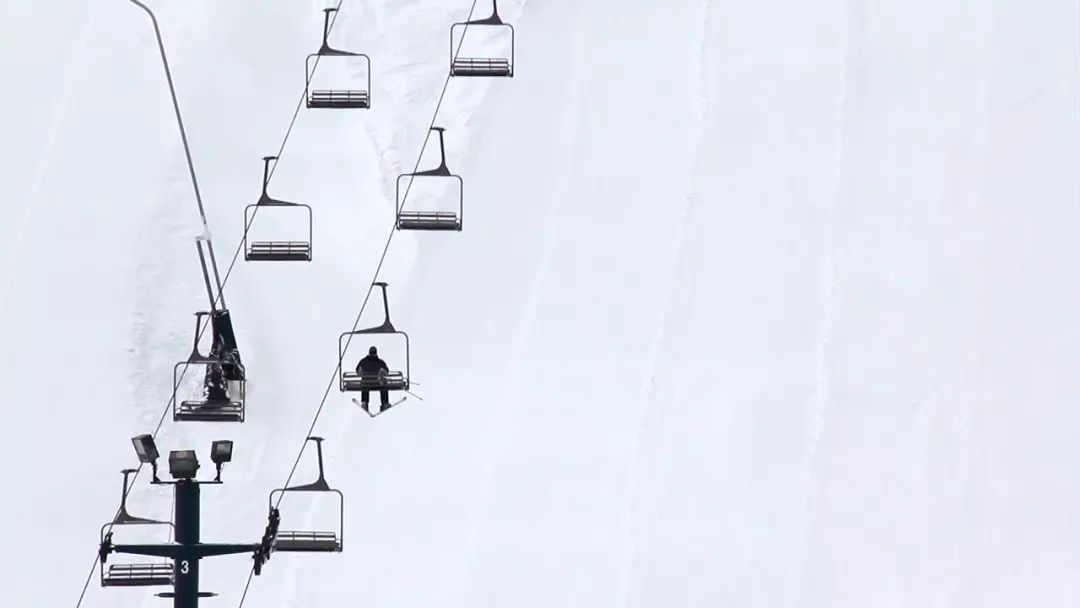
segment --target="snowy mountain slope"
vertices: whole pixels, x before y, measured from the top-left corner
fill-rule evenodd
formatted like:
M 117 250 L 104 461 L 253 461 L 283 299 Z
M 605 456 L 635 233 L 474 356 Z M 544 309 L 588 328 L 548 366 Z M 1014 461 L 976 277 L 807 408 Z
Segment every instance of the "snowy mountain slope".
M 465 230 L 460 234 L 396 234 L 379 278 L 389 282 L 394 323 L 411 336 L 416 397 L 373 422 L 333 388 L 314 432 L 326 437 L 328 480 L 346 495 L 346 552 L 336 556 L 276 555 L 244 603 L 316 606 L 349 600 L 375 605 L 988 606 L 1073 605 L 1077 491 L 1068 465 L 1075 437 L 1066 399 L 1076 385 L 1069 363 L 1077 344 L 1071 237 L 1076 228 L 1077 15 L 1072 2 L 826 3 L 810 7 L 778 0 L 744 8 L 706 0 L 660 7 L 645 3 L 504 3 L 503 12 L 518 27 L 518 72 L 511 82 L 452 81 L 438 123 L 447 127 L 448 164 L 465 178 Z M 87 3 L 74 7 L 2 8 L 21 29 L 2 43 L 52 31 L 82 50 L 3 67 L 21 87 L 72 91 L 41 106 L 15 95 L 3 103 L 18 156 L 3 169 L 15 195 L 5 205 L 3 301 L 10 323 L 0 353 L 8 398 L 19 407 L 4 444 L 9 461 L 48 443 L 67 447 L 38 468 L 14 468 L 29 500 L 4 507 L 21 551 L 4 559 L 16 597 L 44 606 L 68 603 L 92 556 L 97 527 L 115 509 L 116 470 L 133 462 L 126 438 L 150 428 L 169 393 L 171 365 L 187 353 L 193 310 L 206 306 L 192 243 L 197 217 L 148 22 L 132 5 Z M 160 445 L 205 450 L 212 438 L 235 438 L 238 453 L 222 487 L 206 492 L 204 539 L 245 540 L 261 535 L 267 492 L 285 480 L 335 365 L 337 334 L 351 326 L 392 222 L 393 176 L 412 168 L 445 75 L 447 28 L 468 6 L 346 1 L 334 34 L 342 47 L 371 51 L 375 107 L 363 114 L 301 112 L 270 187 L 272 194 L 316 208 L 315 261 L 308 265 L 238 264 L 226 291 L 251 379 L 249 421 L 242 426 L 165 424 Z M 324 3 L 227 5 L 201 0 L 158 9 L 223 272 L 240 237 L 242 207 L 257 198 L 262 156 L 275 153 L 300 92 L 302 58 L 317 46 Z M 227 557 L 204 565 L 203 586 L 237 603 L 250 562 Z M 322 527 L 332 510 L 290 498 L 282 504 L 285 525 Z M 156 601 L 144 593 L 91 588 L 84 606 L 134 606 Z M 168 498 L 141 481 L 133 499 L 141 510 L 165 516 Z M 32 545 L 43 536 L 85 547 L 65 553 Z M 313 453 L 307 451 L 294 482 L 313 475 Z M 381 320 L 375 300 L 361 325 Z
M 1077 382 L 1072 366 L 1080 332 L 1076 319 L 1077 287 L 1072 278 L 1074 232 L 1080 215 L 1076 205 L 1076 6 L 1049 2 L 1030 12 L 1017 3 L 964 3 L 943 14 L 940 22 L 914 38 L 907 30 L 915 15 L 867 10 L 855 17 L 858 33 L 850 47 L 857 69 L 849 87 L 860 92 L 849 103 L 845 189 L 836 213 L 834 330 L 827 356 L 830 400 L 822 428 L 811 517 L 807 591 L 831 605 L 853 596 L 955 605 L 1070 605 L 1078 597 L 1074 576 L 1076 526 L 1068 522 L 1078 498 L 1068 457 L 1076 438 L 1070 404 Z M 895 90 L 910 91 L 908 103 L 896 98 Z M 880 64 L 897 66 L 892 72 L 871 69 Z

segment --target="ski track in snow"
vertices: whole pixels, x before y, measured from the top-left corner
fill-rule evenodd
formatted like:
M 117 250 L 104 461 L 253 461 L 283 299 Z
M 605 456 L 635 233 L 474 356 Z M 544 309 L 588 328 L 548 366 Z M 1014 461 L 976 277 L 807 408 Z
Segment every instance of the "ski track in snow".
M 817 367 L 818 389 L 812 412 L 809 452 L 803 489 L 801 554 L 796 579 L 796 587 L 799 597 L 805 597 L 804 579 L 810 544 L 814 503 L 814 481 L 818 470 L 819 448 L 826 422 L 830 398 L 830 347 L 833 331 L 837 289 L 833 258 L 835 249 L 836 212 L 846 198 L 848 150 L 847 138 L 852 111 L 857 111 L 857 105 L 852 106 L 849 100 L 852 90 L 858 88 L 859 68 L 859 43 L 861 39 L 860 17 L 854 3 L 849 2 L 846 13 L 848 30 L 844 53 L 844 76 L 838 102 L 840 117 L 835 166 L 836 193 L 833 204 L 829 205 L 824 237 L 824 256 L 821 263 L 823 280 L 821 296 L 822 311 L 821 330 L 818 338 Z
M 19 257 L 16 253 L 25 241 L 27 230 L 38 208 L 41 189 L 50 168 L 54 166 L 54 153 L 58 136 L 66 129 L 74 99 L 77 90 L 76 86 L 90 32 L 95 22 L 94 13 L 90 12 L 72 46 L 73 51 L 65 64 L 58 88 L 62 91 L 49 113 L 54 116 L 45 139 L 44 149 L 36 168 L 25 206 L 16 223 L 17 227 L 0 277 L 3 277 L 3 288 L 0 292 L 0 315 L 5 312 L 10 293 L 16 263 Z
M 958 443 L 958 453 L 963 455 L 958 471 L 964 489 L 959 494 L 964 505 L 971 505 L 975 492 L 973 485 L 976 473 L 973 452 L 975 446 L 971 439 L 974 433 L 971 405 L 958 403 L 953 419 Z M 967 552 L 961 542 L 970 538 L 972 525 L 969 520 L 956 526 L 958 530 L 952 550 L 952 558 L 946 578 L 947 589 L 942 604 L 946 606 L 962 606 L 964 594 L 971 595 L 971 590 L 967 588 Z M 988 91 L 992 66 L 981 67 L 978 88 L 974 142 L 979 152 L 978 168 L 979 198 L 987 197 L 988 149 Z M 993 32 L 993 15 L 985 17 L 987 32 Z M 947 403 L 950 392 L 947 387 L 940 390 L 945 398 L 942 402 Z
M 1075 96 L 1073 121 L 1077 131 L 1076 139 L 1080 144 L 1080 0 L 1074 0 L 1074 30 L 1073 75 L 1072 83 Z M 1077 172 L 1074 189 L 1073 198 L 1075 206 L 1080 207 L 1080 172 Z M 1075 153 L 1080 161 L 1080 151 Z
M 535 328 L 543 285 L 547 277 L 550 259 L 558 223 L 558 212 L 567 199 L 568 186 L 567 179 L 573 155 L 562 156 L 552 179 L 555 195 L 548 204 L 543 222 L 543 242 L 526 300 L 515 324 L 513 344 L 507 360 L 520 362 L 529 335 Z M 469 581 L 468 568 L 473 566 L 478 555 L 482 520 L 487 511 L 483 505 L 490 503 L 495 487 L 496 469 L 512 438 L 512 407 L 499 408 L 493 429 L 496 440 L 490 445 L 482 485 L 485 491 L 478 496 L 472 510 L 473 516 L 467 526 L 469 530 L 462 552 L 460 582 L 455 598 L 463 598 Z M 515 393 L 526 373 L 518 363 L 502 384 L 494 403 L 516 404 Z M 581 118 L 576 111 L 572 117 L 562 113 L 562 131 L 566 139 L 581 127 Z M 576 42 L 580 41 L 582 23 L 579 14 L 575 12 L 571 26 L 566 29 L 574 34 L 567 39 Z M 580 87 L 573 89 L 565 107 L 576 110 L 580 100 Z M 567 82 L 576 82 L 580 76 L 579 63 L 575 62 L 569 66 Z M 522 21 L 529 19 L 526 14 L 521 14 Z
M 619 605 L 629 608 L 638 603 L 638 597 L 633 594 L 641 551 L 638 546 L 644 530 L 648 530 L 648 518 L 650 511 L 640 506 L 642 469 L 650 462 L 644 455 L 652 421 L 663 419 L 670 404 L 670 396 L 655 394 L 657 372 L 661 354 L 668 341 L 673 303 L 676 297 L 677 281 L 687 253 L 684 238 L 692 210 L 698 203 L 694 190 L 695 178 L 704 170 L 702 152 L 705 128 L 715 107 L 713 103 L 711 80 L 716 68 L 707 42 L 712 22 L 712 0 L 701 0 L 702 19 L 698 39 L 697 71 L 699 88 L 697 92 L 700 110 L 695 131 L 697 135 L 686 193 L 682 197 L 674 249 L 661 309 L 646 360 L 650 362 L 643 374 L 639 403 L 627 467 L 623 518 L 624 542 L 623 559 L 624 563 Z

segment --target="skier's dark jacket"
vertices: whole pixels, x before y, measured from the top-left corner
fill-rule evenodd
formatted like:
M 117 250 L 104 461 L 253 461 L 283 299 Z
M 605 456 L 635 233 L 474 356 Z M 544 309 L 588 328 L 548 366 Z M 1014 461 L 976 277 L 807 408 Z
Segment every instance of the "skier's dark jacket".
M 369 354 L 360 360 L 356 368 L 357 373 L 365 375 L 377 375 L 381 371 L 389 372 L 387 365 L 383 360 L 376 355 Z
M 205 375 L 204 384 L 206 391 L 206 397 L 208 404 L 219 404 L 229 401 L 224 373 L 221 365 L 217 364 L 212 364 L 207 366 Z

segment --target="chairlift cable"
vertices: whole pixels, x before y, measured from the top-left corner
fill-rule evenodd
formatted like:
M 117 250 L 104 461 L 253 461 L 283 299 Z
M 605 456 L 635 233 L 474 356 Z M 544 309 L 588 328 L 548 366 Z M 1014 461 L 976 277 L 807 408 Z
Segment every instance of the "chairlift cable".
M 307 84 L 296 106 L 274 160 L 273 164 L 270 168 L 263 186 L 268 186 L 275 172 L 302 108 L 304 107 L 307 97 Z M 224 282 L 227 283 L 233 269 L 244 247 L 244 243 L 242 240 L 237 247 L 226 271 Z M 335 23 L 344 0 L 338 0 L 335 10 L 329 21 L 327 32 L 331 32 Z M 245 223 L 243 234 L 248 234 L 258 212 L 256 208 Z M 321 57 L 316 55 L 311 72 L 313 77 L 317 70 Z
M 267 174 L 265 185 L 268 186 L 275 172 L 300 112 L 305 103 L 306 97 L 306 88 L 297 104 L 277 153 L 274 161 Z M 226 285 L 244 248 L 244 241 L 242 237 L 237 245 L 224 276 L 222 283 L 222 288 Z M 344 0 L 338 0 L 335 11 L 329 22 L 328 31 L 332 30 Z M 259 209 L 255 209 L 245 224 L 243 234 L 247 234 L 257 215 Z M 316 58 L 312 68 L 313 77 L 319 65 L 319 58 Z M 206 330 L 207 320 L 202 329 Z
M 95 558 L 76 605 L 76 608 L 80 607 L 87 591 L 90 583 L 92 581 L 100 559 L 99 555 L 95 554 Z M 153 431 L 152 436 L 156 439 L 157 435 L 164 423 L 166 417 L 172 406 L 173 399 L 170 397 Z M 139 474 L 144 469 L 144 464 L 140 462 L 133 475 L 131 483 L 128 486 L 124 498 L 129 495 Z M 114 520 L 122 511 L 118 508 L 113 518 Z M 111 533 L 112 526 L 111 524 L 108 529 Z
M 138 0 L 128 0 L 144 10 L 150 15 L 157 37 L 160 52 L 165 69 L 175 112 L 177 117 L 192 183 L 204 228 L 208 236 L 207 240 L 216 279 L 218 277 L 217 266 L 209 236 L 209 232 L 186 134 L 182 121 L 164 46 L 161 40 L 160 30 L 156 18 L 150 9 Z M 270 171 L 267 181 L 272 177 L 295 124 L 306 95 L 298 103 L 278 151 L 278 157 Z M 229 279 L 244 244 L 241 239 L 224 276 L 220 281 L 215 303 L 224 304 L 223 290 Z M 95 557 L 81 591 L 75 607 L 80 608 L 101 558 L 95 553 Z M 152 434 L 155 439 L 174 403 L 174 397 L 170 396 L 164 407 Z M 144 465 L 140 463 L 132 477 L 132 482 L 128 489 L 128 495 Z M 185 365 L 178 378 L 182 380 L 190 366 Z M 332 29 L 337 17 L 336 12 L 328 25 Z M 318 60 L 316 60 L 312 72 L 318 69 Z M 344 0 L 338 0 L 337 6 L 339 10 Z M 208 318 L 203 327 L 204 331 L 209 323 Z M 120 513 L 119 508 L 113 518 Z M 253 222 L 255 214 L 251 214 Z M 244 229 L 250 228 L 250 223 Z
M 321 400 L 311 424 L 305 436 L 304 444 L 294 463 L 286 480 L 285 485 L 290 483 L 301 458 L 303 450 L 307 443 L 306 439 L 313 431 L 343 363 L 344 355 L 337 362 L 333 376 Z M 363 313 L 369 300 L 379 274 L 385 261 L 396 230 L 391 229 L 382 252 L 373 277 L 352 327 L 352 331 L 356 331 Z M 446 93 L 450 79 L 448 75 L 437 103 L 431 122 L 431 127 L 435 123 Z M 417 168 L 430 138 L 430 126 L 427 135 L 423 143 L 416 164 Z M 346 342 L 343 352 L 347 352 L 351 340 L 351 336 Z M 477 0 L 473 0 L 470 12 L 471 19 Z M 403 200 L 407 199 L 408 191 L 407 188 Z M 460 42 L 458 49 L 460 53 Z
M 430 139 L 431 127 L 434 127 L 446 93 L 451 77 L 449 72 L 441 92 L 430 124 L 415 165 L 414 171 L 418 170 L 421 159 Z M 300 111 L 306 99 L 306 92 L 297 105 L 279 149 L 278 157 L 268 175 L 267 182 L 272 178 L 288 140 L 294 127 Z M 308 433 L 314 430 L 316 424 L 342 365 L 343 356 L 335 368 L 334 374 L 330 381 L 317 409 Z M 223 279 L 220 284 L 216 300 L 223 303 L 223 289 L 230 277 L 243 246 L 242 240 L 238 245 Z M 191 171 L 196 195 L 204 225 L 206 228 L 205 215 L 202 211 L 202 203 L 197 184 L 194 180 L 194 171 L 187 144 L 186 136 L 180 123 L 185 150 L 188 155 L 189 169 Z M 373 277 L 378 277 L 387 255 L 396 229 L 396 216 L 395 227 L 391 229 Z M 76 608 L 80 607 L 100 558 L 95 555 L 95 559 L 76 605 Z M 165 418 L 174 403 L 171 396 L 164 408 L 152 435 L 155 439 L 162 426 Z M 353 326 L 354 331 L 359 325 L 360 319 L 370 297 L 374 284 L 373 280 L 366 294 Z M 301 449 L 290 471 L 286 484 L 290 483 L 298 465 L 307 441 L 305 437 L 305 444 Z M 242 608 L 255 571 L 253 567 L 249 574 L 239 605 Z M 160 36 L 156 20 L 148 8 L 136 0 L 129 0 L 147 11 L 153 21 L 155 29 Z M 459 54 L 467 30 L 466 26 L 455 52 L 455 58 Z M 402 206 L 406 202 L 411 188 L 411 179 L 402 199 Z M 477 1 L 473 0 L 468 17 L 471 21 Z M 179 109 L 173 94 L 174 107 L 179 119 Z M 132 480 L 134 480 L 143 467 L 141 462 Z M 336 21 L 336 12 L 330 22 L 330 30 Z M 249 228 L 255 217 L 254 212 L 245 229 Z M 179 378 L 183 378 L 189 366 L 185 366 Z M 165 53 L 164 46 L 159 46 L 164 61 Z M 172 83 L 171 75 L 167 74 L 171 91 Z M 337 4 L 338 9 L 343 5 L 343 0 L 339 0 Z M 351 336 L 345 347 L 346 352 L 351 341 Z M 312 71 L 316 71 L 318 64 L 317 59 Z M 279 497 L 278 506 L 283 497 Z M 215 261 L 215 276 L 217 274 Z
M 289 486 L 308 442 L 307 438 L 313 432 L 330 394 L 342 369 L 344 358 L 352 339 L 351 335 L 345 345 L 318 406 L 309 428 L 305 434 L 303 444 L 292 466 L 284 486 Z M 395 212 L 394 224 L 391 228 L 373 276 L 351 330 L 356 331 L 382 268 L 395 234 L 397 221 Z M 439 97 L 423 143 L 413 171 L 418 170 L 424 152 L 430 139 L 431 129 L 435 124 L 451 79 L 449 70 Z M 238 606 L 242 608 L 254 576 L 254 565 L 249 572 Z M 468 19 L 471 19 L 478 0 L 472 0 Z M 459 54 L 467 26 L 458 45 L 455 57 Z M 411 180 L 402 200 L 403 205 L 407 199 L 411 185 Z M 275 508 L 279 507 L 285 494 L 281 494 L 275 504 Z

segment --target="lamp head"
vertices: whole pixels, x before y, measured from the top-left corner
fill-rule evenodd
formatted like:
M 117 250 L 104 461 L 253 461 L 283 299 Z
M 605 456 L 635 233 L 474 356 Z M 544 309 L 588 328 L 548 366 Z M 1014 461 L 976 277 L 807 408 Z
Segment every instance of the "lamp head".
M 169 463 L 170 473 L 176 480 L 194 479 L 199 466 L 195 452 L 192 450 L 176 450 L 169 453 Z
M 220 440 L 212 442 L 211 454 L 211 458 L 214 463 L 219 465 L 230 462 L 232 458 L 233 446 L 233 441 L 229 440 Z
M 149 434 L 144 434 L 139 436 L 132 438 L 132 442 L 140 462 L 144 464 L 154 464 L 159 456 L 153 437 Z
M 152 435 L 148 434 L 144 434 L 131 439 L 140 463 L 151 465 L 152 471 L 152 483 L 160 483 L 157 472 L 157 461 L 159 454 Z
M 230 440 L 219 440 L 212 443 L 211 454 L 211 458 L 216 467 L 216 474 L 215 481 L 221 482 L 221 473 L 223 464 L 232 461 L 233 442 Z

